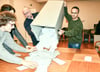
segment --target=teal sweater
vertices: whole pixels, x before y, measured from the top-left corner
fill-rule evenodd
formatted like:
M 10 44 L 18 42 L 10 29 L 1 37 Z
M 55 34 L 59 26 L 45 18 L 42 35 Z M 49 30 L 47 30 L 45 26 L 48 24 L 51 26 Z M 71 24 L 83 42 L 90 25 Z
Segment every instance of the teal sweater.
M 14 42 L 14 41 L 10 35 L 10 33 L 8 32 L 4 32 L 0 30 L 0 59 L 1 59 L 5 61 L 10 63 L 21 64 L 22 58 L 17 57 L 11 54 L 4 48 L 3 43 L 4 43 L 12 49 L 19 52 L 27 52 L 26 49 L 20 46 Z
M 79 17 L 78 16 L 78 20 L 74 21 L 72 20 L 72 16 L 68 14 L 67 7 L 64 7 L 64 14 L 66 18 L 68 21 L 68 31 L 65 31 L 64 33 L 67 37 L 68 35 L 68 42 L 71 43 L 81 43 L 82 41 L 82 37 L 83 25 Z

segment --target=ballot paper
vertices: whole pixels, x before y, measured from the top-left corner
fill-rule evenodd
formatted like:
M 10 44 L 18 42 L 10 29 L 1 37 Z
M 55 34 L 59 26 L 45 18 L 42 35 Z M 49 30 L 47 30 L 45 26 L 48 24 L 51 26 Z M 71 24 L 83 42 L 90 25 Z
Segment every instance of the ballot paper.
M 92 61 L 92 57 L 90 56 L 86 56 L 85 55 L 84 60 L 90 62 Z
M 58 58 L 54 58 L 53 61 L 60 65 L 64 65 L 66 62 Z
M 59 59 L 57 58 L 56 60 L 56 56 L 60 54 L 59 51 L 55 50 L 57 51 L 51 52 L 47 50 L 42 50 L 44 51 L 37 51 L 30 53 L 29 52 L 29 56 L 25 57 L 25 60 L 30 61 L 36 61 L 38 63 L 38 67 L 37 67 L 35 72 L 48 72 L 48 68 L 53 59 L 55 60 L 53 61 L 57 61 L 59 64 L 64 64 L 63 61 L 62 61 Z M 28 68 L 27 67 L 21 66 L 16 68 L 19 70 L 23 70 Z M 60 62 L 61 63 L 59 63 L 59 62 Z
M 15 69 L 17 69 L 21 71 L 27 69 L 29 67 L 24 66 L 20 66 Z

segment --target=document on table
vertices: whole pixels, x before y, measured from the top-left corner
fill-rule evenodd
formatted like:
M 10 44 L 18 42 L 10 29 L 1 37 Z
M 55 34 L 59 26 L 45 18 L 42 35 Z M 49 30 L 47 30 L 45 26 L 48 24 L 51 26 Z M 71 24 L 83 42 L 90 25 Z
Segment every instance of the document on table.
M 90 56 L 86 56 L 85 55 L 84 60 L 90 62 L 92 61 L 92 57 Z
M 66 63 L 66 62 L 58 58 L 54 58 L 53 61 L 55 61 L 57 64 L 62 65 Z

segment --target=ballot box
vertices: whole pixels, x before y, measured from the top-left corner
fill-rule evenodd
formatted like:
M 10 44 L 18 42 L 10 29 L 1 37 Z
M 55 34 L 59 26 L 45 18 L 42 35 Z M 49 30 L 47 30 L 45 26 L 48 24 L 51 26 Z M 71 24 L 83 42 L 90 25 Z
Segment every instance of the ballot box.
M 56 35 L 57 33 L 57 32 L 61 27 L 63 22 L 64 14 L 64 1 L 56 1 L 50 0 L 52 1 L 47 1 L 47 2 L 41 10 L 37 16 L 33 21 L 31 24 L 31 27 L 33 32 L 36 36 L 36 37 L 38 40 L 41 33 L 41 31 L 44 27 L 50 29 L 55 29 L 56 31 Z

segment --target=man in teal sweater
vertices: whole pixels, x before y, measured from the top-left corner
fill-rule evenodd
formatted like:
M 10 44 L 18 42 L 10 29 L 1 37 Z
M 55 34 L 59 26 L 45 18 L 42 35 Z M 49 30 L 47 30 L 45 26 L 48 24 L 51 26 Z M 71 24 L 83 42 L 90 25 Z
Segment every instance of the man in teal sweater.
M 79 8 L 76 6 L 72 7 L 71 12 L 71 16 L 69 13 L 68 15 L 67 6 L 65 6 L 64 9 L 64 14 L 66 18 L 68 21 L 68 31 L 61 30 L 58 32 L 60 35 L 65 34 L 67 37 L 68 35 L 68 48 L 75 48 L 80 49 L 80 48 L 82 41 L 82 35 L 83 25 L 79 17 L 78 16 L 79 12 Z

